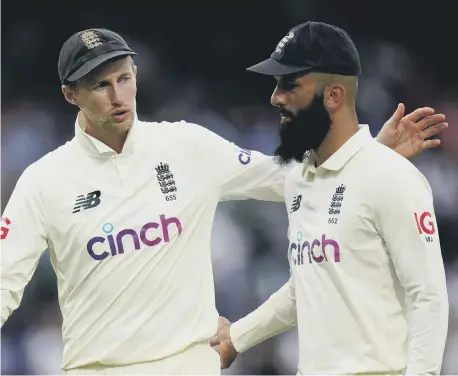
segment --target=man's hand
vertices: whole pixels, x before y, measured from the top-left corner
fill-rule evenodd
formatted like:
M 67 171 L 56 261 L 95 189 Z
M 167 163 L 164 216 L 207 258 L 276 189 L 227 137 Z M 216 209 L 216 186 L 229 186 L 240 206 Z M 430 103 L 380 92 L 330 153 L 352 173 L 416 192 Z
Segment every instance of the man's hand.
M 211 339 L 210 344 L 213 348 L 214 346 L 218 347 L 215 349 L 220 355 L 221 369 L 225 369 L 229 367 L 235 359 L 238 354 L 233 345 L 230 336 L 230 329 L 231 323 L 227 319 L 223 317 L 219 317 L 218 326 L 217 332 L 215 336 Z
M 430 140 L 425 140 L 440 133 L 448 127 L 443 114 L 435 114 L 435 110 L 429 107 L 419 108 L 409 114 L 404 116 L 405 112 L 405 106 L 401 102 L 392 116 L 384 125 L 377 137 L 378 141 L 391 148 L 401 155 L 407 158 L 411 158 L 424 150 L 436 147 L 440 145 L 440 140 L 436 139 Z

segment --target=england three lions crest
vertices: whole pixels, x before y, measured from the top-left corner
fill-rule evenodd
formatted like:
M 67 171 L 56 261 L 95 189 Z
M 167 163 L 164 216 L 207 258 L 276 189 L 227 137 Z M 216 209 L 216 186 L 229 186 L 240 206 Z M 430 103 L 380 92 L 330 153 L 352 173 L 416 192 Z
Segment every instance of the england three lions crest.
M 335 192 L 332 198 L 329 210 L 329 215 L 339 215 L 340 213 L 341 208 L 344 195 L 346 188 L 342 183 L 339 187 L 337 187 Z
M 161 191 L 166 197 L 166 201 L 176 200 L 176 194 L 170 195 L 171 194 L 177 192 L 177 189 L 173 173 L 171 172 L 169 164 L 162 162 L 156 167 L 158 181 Z

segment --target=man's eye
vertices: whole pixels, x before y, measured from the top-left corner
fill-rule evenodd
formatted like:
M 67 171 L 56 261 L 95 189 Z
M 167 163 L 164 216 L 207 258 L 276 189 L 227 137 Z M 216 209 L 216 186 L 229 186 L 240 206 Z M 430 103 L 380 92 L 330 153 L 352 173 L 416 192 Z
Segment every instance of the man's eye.
M 94 90 L 99 90 L 107 86 L 107 84 L 102 82 L 103 83 L 100 83 L 95 86 L 94 85 Z
M 284 82 L 279 85 L 279 86 L 284 89 L 287 90 L 292 90 L 299 85 L 294 82 Z

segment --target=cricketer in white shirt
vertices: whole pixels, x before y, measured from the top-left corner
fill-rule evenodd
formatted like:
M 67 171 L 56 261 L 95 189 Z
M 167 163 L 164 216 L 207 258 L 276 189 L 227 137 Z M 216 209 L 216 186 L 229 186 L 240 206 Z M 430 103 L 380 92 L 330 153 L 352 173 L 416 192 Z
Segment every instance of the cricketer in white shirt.
M 130 56 L 134 54 L 119 34 L 105 29 L 91 29 L 76 33 L 65 42 L 59 55 L 58 71 L 65 99 L 82 110 L 75 124 L 75 138 L 28 167 L 21 176 L 4 211 L 0 235 L 2 241 L 1 318 L 2 325 L 20 302 L 25 287 L 32 277 L 40 257 L 46 248 L 50 249 L 51 261 L 57 276 L 59 304 L 62 312 L 64 349 L 62 367 L 65 371 L 92 373 L 163 373 L 220 373 L 220 358 L 208 343 L 217 329 L 218 315 L 215 305 L 210 246 L 211 229 L 217 203 L 224 200 L 253 198 L 263 200 L 284 201 L 284 183 L 291 168 L 281 168 L 269 157 L 253 151 L 243 150 L 202 127 L 186 123 L 149 123 L 138 121 L 135 116 L 136 68 Z M 389 127 L 395 128 L 405 120 L 405 134 L 420 135 L 408 116 L 401 119 L 392 118 Z M 392 137 L 399 143 L 396 130 L 391 129 Z
M 211 229 L 217 203 L 225 200 L 251 198 L 284 202 L 285 168 L 278 167 L 271 158 L 255 151 L 243 150 L 201 126 L 184 122 L 170 123 L 148 123 L 135 120 L 121 154 L 82 131 L 76 121 L 74 138 L 28 167 L 21 176 L 4 212 L 2 220 L 1 321 L 2 326 L 20 302 L 25 287 L 32 277 L 42 252 L 49 247 L 53 267 L 57 276 L 59 302 L 63 318 L 62 332 L 64 345 L 62 369 L 67 370 L 92 364 L 121 365 L 149 362 L 176 354 L 194 344 L 203 343 L 216 373 L 220 370 L 219 355 L 207 344 L 217 328 L 218 316 L 215 304 L 210 245 Z
M 303 165 L 296 165 L 287 179 L 285 191 L 285 200 L 289 218 L 289 245 L 288 256 L 291 272 L 289 281 L 256 310 L 230 327 L 232 343 L 237 351 L 241 352 L 266 339 L 298 324 L 299 346 L 298 374 L 439 374 L 446 340 L 448 320 L 448 302 L 444 270 L 431 190 L 427 180 L 408 160 L 377 142 L 370 135 L 368 127 L 364 126 L 327 160 L 316 169 L 313 151 Z

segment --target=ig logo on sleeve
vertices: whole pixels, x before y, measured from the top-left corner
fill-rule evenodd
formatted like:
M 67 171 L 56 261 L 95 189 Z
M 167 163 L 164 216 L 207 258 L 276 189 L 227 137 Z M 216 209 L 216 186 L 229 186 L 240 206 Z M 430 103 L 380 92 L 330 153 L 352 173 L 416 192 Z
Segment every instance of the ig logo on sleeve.
M 425 234 L 426 234 L 425 238 L 426 242 L 430 243 L 433 242 L 433 238 L 427 235 L 431 235 L 435 234 L 436 230 L 434 222 L 431 213 L 427 212 L 423 212 L 422 214 L 414 213 L 414 217 L 416 222 L 417 228 L 420 235 Z
M 3 217 L 1 218 L 0 219 L 0 240 L 2 240 L 6 239 L 7 236 L 9 231 L 9 227 L 6 226 L 8 226 L 12 223 L 11 222 L 7 217 Z

